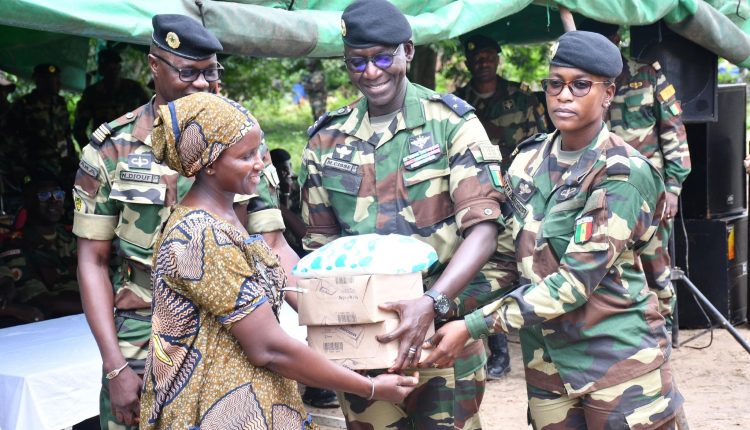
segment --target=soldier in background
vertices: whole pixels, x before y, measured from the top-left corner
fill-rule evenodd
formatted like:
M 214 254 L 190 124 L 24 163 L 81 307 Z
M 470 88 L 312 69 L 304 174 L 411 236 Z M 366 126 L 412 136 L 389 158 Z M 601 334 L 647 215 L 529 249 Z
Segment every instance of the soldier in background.
M 307 58 L 306 65 L 309 73 L 305 78 L 303 83 L 305 91 L 308 96 L 309 101 L 312 111 L 313 121 L 315 121 L 327 112 L 327 95 L 325 73 L 321 70 L 322 66 L 320 59 L 312 58 Z
M 46 318 L 52 318 L 81 313 L 82 309 L 76 273 L 76 241 L 68 226 L 63 225 L 65 191 L 61 189 L 56 179 L 47 173 L 43 172 L 34 175 L 28 183 L 24 185 L 24 196 L 25 220 L 18 230 L 13 232 L 10 240 L 0 246 L 0 266 L 5 269 L 0 271 L 10 275 L 14 286 L 13 299 L 14 303 L 32 306 L 40 309 Z
M 450 94 L 442 95 L 408 81 L 405 72 L 415 53 L 409 21 L 394 5 L 385 0 L 356 0 L 344 10 L 341 23 L 346 67 L 350 80 L 365 96 L 350 105 L 324 115 L 308 131 L 310 138 L 304 151 L 299 181 L 302 187 L 302 215 L 308 229 L 303 242 L 306 249 L 316 249 L 340 237 L 372 233 L 409 235 L 434 247 L 439 261 L 424 275 L 424 297 L 387 304 L 383 308 L 400 314 L 400 325 L 395 331 L 377 337 L 380 342 L 400 341 L 399 354 L 390 372 L 417 367 L 425 334 L 433 320 L 437 325 L 475 308 L 464 304 L 482 305 L 473 294 L 484 291 L 474 283 L 488 286 L 480 271 L 494 252 L 498 231 L 504 228 L 501 210 L 500 150 L 492 144 L 470 105 Z M 484 394 L 486 355 L 482 341 L 466 344 L 455 367 L 420 370 L 420 386 L 400 405 L 368 401 L 351 393 L 338 397 L 350 429 L 416 428 L 421 429 L 481 429 L 478 411 Z
M 543 106 L 529 90 L 528 85 L 505 80 L 498 75 L 500 46 L 496 41 L 485 36 L 476 34 L 470 37 L 463 43 L 467 67 L 471 73 L 472 78 L 469 84 L 456 90 L 454 94 L 474 107 L 477 116 L 486 130 L 491 142 L 499 147 L 503 158 L 502 165 L 504 172 L 512 161 L 512 153 L 518 143 L 535 134 L 547 130 Z
M 467 67 L 472 74 L 472 78 L 469 84 L 456 90 L 455 95 L 465 100 L 476 109 L 475 113 L 486 130 L 491 142 L 499 147 L 502 155 L 502 167 L 505 172 L 512 161 L 512 154 L 518 143 L 537 133 L 546 131 L 547 127 L 544 115 L 544 107 L 535 96 L 531 93 L 526 85 L 506 80 L 497 75 L 500 47 L 496 41 L 482 35 L 474 35 L 465 40 L 464 47 Z M 505 333 L 499 333 L 488 338 L 490 354 L 487 365 L 487 379 L 497 379 L 503 377 L 511 370 L 507 339 Z
M 664 179 L 667 192 L 667 212 L 654 238 L 643 252 L 641 258 L 649 287 L 655 291 L 660 299 L 660 308 L 671 330 L 672 314 L 677 299 L 671 280 L 671 260 L 669 252 L 669 242 L 678 208 L 678 200 L 683 184 L 691 170 L 691 163 L 685 128 L 682 121 L 680 102 L 676 98 L 676 90 L 663 74 L 659 63 L 644 64 L 623 57 L 623 69 L 616 81 L 617 91 L 606 119 L 611 130 L 644 155 L 658 168 Z M 620 45 L 619 26 L 587 20 L 581 24 L 581 29 L 596 32 L 606 37 L 616 45 Z
M 16 90 L 16 85 L 7 78 L 6 73 L 0 70 L 0 130 L 2 127 L 2 120 L 7 114 L 10 109 L 11 105 L 7 97 Z
M 98 52 L 98 70 L 101 80 L 85 89 L 76 107 L 75 119 L 73 129 L 73 133 L 77 142 L 82 146 L 88 143 L 89 129 L 111 120 L 146 103 L 149 98 L 143 88 L 138 82 L 121 77 L 121 56 L 115 49 L 107 49 Z
M 68 161 L 77 159 L 72 140 L 69 115 L 65 100 L 59 95 L 60 87 L 60 69 L 54 64 L 39 64 L 34 68 L 33 75 L 36 85 L 34 90 L 13 103 L 6 117 L 6 130 L 9 134 L 6 152 L 11 158 L 12 162 L 11 180 L 20 184 L 26 175 L 41 168 L 55 175 L 65 174 L 64 167 L 71 165 Z

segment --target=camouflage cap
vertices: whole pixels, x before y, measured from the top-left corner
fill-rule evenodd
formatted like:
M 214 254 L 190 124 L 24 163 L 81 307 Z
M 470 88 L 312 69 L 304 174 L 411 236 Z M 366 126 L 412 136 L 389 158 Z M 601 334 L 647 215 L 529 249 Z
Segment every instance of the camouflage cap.
M 353 48 L 367 48 L 378 45 L 395 46 L 410 40 L 412 35 L 412 29 L 404 14 L 392 4 L 385 0 L 357 0 L 349 5 L 343 12 L 341 20 L 341 31 L 344 44 Z
M 498 42 L 486 36 L 479 34 L 475 34 L 467 38 L 464 42 L 464 51 L 466 56 L 469 57 L 485 49 L 491 49 L 499 53 L 500 51 L 500 46 Z
M 564 34 L 557 40 L 557 48 L 553 57 L 550 62 L 551 66 L 581 69 L 592 74 L 609 78 L 616 78 L 623 70 L 622 56 L 617 46 L 601 34 L 584 31 L 572 31 Z
M 41 63 L 43 64 L 38 64 L 34 67 L 33 72 L 33 76 L 56 75 L 60 75 L 60 69 L 56 65 L 47 63 Z
M 187 16 L 175 14 L 163 14 L 152 17 L 153 32 L 152 37 L 152 42 L 161 49 L 181 57 L 193 60 L 204 60 L 223 50 L 221 43 L 214 35 L 197 21 Z

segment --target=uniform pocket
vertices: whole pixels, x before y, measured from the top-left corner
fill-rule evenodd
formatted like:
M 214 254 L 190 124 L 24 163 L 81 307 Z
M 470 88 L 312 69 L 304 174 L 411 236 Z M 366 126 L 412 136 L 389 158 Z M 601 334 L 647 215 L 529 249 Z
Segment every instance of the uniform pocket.
M 418 228 L 423 228 L 431 226 L 449 217 L 454 215 L 454 206 L 450 196 L 450 170 L 447 157 L 443 156 L 441 159 L 415 170 L 403 170 L 403 178 L 407 191 L 410 206 L 414 212 L 415 223 Z
M 120 213 L 120 219 L 115 232 L 119 238 L 145 249 L 152 248 L 155 242 L 156 233 L 168 214 L 168 209 L 164 207 L 167 185 L 162 183 L 133 183 L 116 180 L 112 182 L 110 199 L 121 202 L 123 209 Z

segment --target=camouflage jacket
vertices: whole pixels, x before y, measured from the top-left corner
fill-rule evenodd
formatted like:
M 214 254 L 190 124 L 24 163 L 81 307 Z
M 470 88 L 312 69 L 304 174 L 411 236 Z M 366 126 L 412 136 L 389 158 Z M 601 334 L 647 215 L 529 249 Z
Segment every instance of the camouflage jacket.
M 112 122 L 103 124 L 92 135 L 92 142 L 83 149 L 73 192 L 75 209 L 73 233 L 79 237 L 94 240 L 110 240 L 118 237 L 118 251 L 123 260 L 123 268 L 112 283 L 117 288 L 115 302 L 119 309 L 149 308 L 151 300 L 151 284 L 148 273 L 152 262 L 153 247 L 161 227 L 169 215 L 171 206 L 182 199 L 194 181 L 181 176 L 164 164 L 157 163 L 153 157 L 150 144 L 154 117 L 153 106 L 150 102 Z M 269 184 L 269 177 L 278 178 L 267 154 L 266 181 L 262 181 L 258 191 L 264 197 L 250 201 L 249 230 L 259 234 L 284 228 L 278 205 L 277 178 Z
M 61 96 L 56 95 L 50 98 L 42 97 L 36 89 L 13 103 L 6 117 L 6 131 L 10 132 L 6 146 L 2 151 L 6 162 L 11 164 L 10 168 L 24 167 L 27 172 L 37 168 L 41 165 L 54 174 L 62 173 L 61 157 L 65 155 L 72 156 L 76 154 L 68 154 L 71 141 L 71 130 L 69 116 L 65 100 Z
M 303 243 L 306 249 L 315 249 L 341 236 L 375 233 L 409 235 L 430 244 L 438 253 L 438 263 L 431 268 L 425 277 L 426 289 L 441 274 L 459 245 L 465 229 L 484 221 L 497 222 L 503 230 L 499 169 L 500 153 L 489 141 L 471 106 L 454 96 L 437 94 L 423 87 L 409 83 L 407 89 L 404 106 L 382 135 L 375 134 L 370 124 L 365 98 L 321 118 L 309 131 L 310 139 L 304 151 L 299 179 L 302 190 L 302 217 L 308 228 Z M 490 288 L 480 275 L 459 297 L 459 302 L 472 295 L 488 293 Z
M 664 210 L 665 192 L 663 181 L 657 170 L 639 153 L 603 127 L 600 133 L 572 164 L 560 163 L 553 150 L 559 134 L 541 135 L 522 144 L 506 178 L 506 191 L 514 209 L 513 233 L 518 265 L 523 285 L 501 299 L 465 317 L 467 326 L 474 339 L 512 328 L 520 328 L 527 384 L 574 397 L 621 383 L 660 367 L 672 351 L 663 320 L 658 310 L 656 295 L 648 289 L 640 263 L 639 253 L 655 232 Z
M 508 168 L 512 160 L 510 156 L 518 143 L 537 133 L 546 131 L 547 127 L 544 112 L 544 107 L 525 85 L 505 80 L 498 76 L 495 94 L 487 98 L 482 98 L 473 90 L 471 83 L 456 90 L 455 95 L 476 108 L 475 113 L 484 127 L 492 143 L 500 147 L 503 159 L 502 164 L 504 172 Z
M 661 72 L 661 67 L 657 61 L 651 65 L 638 63 L 633 60 L 623 59 L 623 72 L 616 80 L 617 92 L 608 113 L 608 125 L 612 131 L 647 157 L 660 171 L 664 177 L 667 191 L 679 196 L 684 181 L 690 172 L 691 168 L 689 149 L 684 126 L 682 122 L 680 104 L 676 97 L 675 89 Z
M 103 81 L 98 82 L 85 89 L 76 107 L 75 119 L 73 131 L 77 140 L 89 135 L 87 129 L 90 124 L 95 127 L 136 108 L 147 102 L 149 98 L 143 88 L 139 83 L 129 79 L 120 79 L 117 88 L 112 90 L 107 87 Z M 89 142 L 84 140 L 78 143 L 82 145 Z
M 0 251 L 0 267 L 4 268 L 1 272 L 10 274 L 14 281 L 15 293 L 15 300 L 20 303 L 24 303 L 43 293 L 65 290 L 77 291 L 76 268 L 76 244 L 75 237 L 62 225 L 57 225 L 54 236 L 46 237 L 42 235 L 34 228 L 27 226 L 12 235 L 12 239 L 4 243 Z

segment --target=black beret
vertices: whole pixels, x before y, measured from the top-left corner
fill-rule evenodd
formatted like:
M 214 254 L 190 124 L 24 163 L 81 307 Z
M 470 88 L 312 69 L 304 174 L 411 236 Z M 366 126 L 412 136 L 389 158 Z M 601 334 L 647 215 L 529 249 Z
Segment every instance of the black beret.
M 98 64 L 104 64 L 121 63 L 122 60 L 119 52 L 113 49 L 105 49 L 98 53 Z
M 578 30 L 593 32 L 598 33 L 608 38 L 616 34 L 619 30 L 619 26 L 615 24 L 610 24 L 597 21 L 587 18 L 578 26 Z
M 618 47 L 608 39 L 600 34 L 586 31 L 571 31 L 562 35 L 553 47 L 553 57 L 549 65 L 571 68 L 578 68 L 595 75 L 611 78 L 617 77 L 622 71 L 622 57 Z
M 499 53 L 500 51 L 500 45 L 495 40 L 480 34 L 474 34 L 467 39 L 464 43 L 464 50 L 467 57 L 479 52 L 484 49 L 492 49 Z
M 162 14 L 153 16 L 152 21 L 153 30 L 152 41 L 160 48 L 178 56 L 192 60 L 204 60 L 223 50 L 221 43 L 214 35 L 195 20 L 187 16 L 175 14 Z
M 47 63 L 42 64 L 38 64 L 34 67 L 33 72 L 33 76 L 54 75 L 60 75 L 60 69 L 56 65 Z
M 349 5 L 343 12 L 341 20 L 341 30 L 344 44 L 353 48 L 367 48 L 378 45 L 395 46 L 410 40 L 412 35 L 412 29 L 404 14 L 392 4 L 385 0 L 357 0 Z

